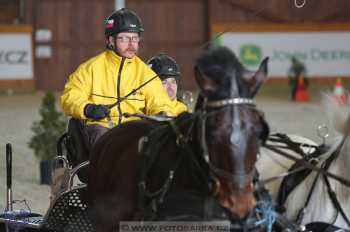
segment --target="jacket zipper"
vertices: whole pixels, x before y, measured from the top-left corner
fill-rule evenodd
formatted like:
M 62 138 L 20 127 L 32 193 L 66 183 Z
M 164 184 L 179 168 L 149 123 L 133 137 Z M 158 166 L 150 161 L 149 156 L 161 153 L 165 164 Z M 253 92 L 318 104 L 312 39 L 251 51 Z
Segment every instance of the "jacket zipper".
M 121 73 L 124 65 L 125 59 L 123 56 L 121 62 L 118 72 L 117 79 L 117 98 L 119 102 L 121 95 L 120 97 L 120 89 Z M 117 106 L 118 112 L 119 114 L 118 125 L 121 124 L 122 118 L 123 117 L 122 114 L 121 106 L 121 102 L 120 101 L 119 104 Z

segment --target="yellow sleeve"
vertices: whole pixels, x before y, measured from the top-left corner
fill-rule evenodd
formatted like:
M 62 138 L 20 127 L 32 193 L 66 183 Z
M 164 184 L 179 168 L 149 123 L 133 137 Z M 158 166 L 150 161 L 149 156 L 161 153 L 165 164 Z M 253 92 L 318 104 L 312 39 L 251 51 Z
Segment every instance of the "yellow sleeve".
M 160 112 L 164 112 L 171 116 L 176 116 L 183 112 L 187 110 L 186 106 L 178 104 L 178 101 L 171 101 L 162 85 L 161 80 L 157 77 L 146 85 L 145 85 L 143 90 L 146 100 L 146 115 L 152 115 L 156 114 Z M 145 69 L 144 73 L 145 77 L 145 82 L 146 81 L 156 76 L 156 75 L 149 67 L 145 65 Z
M 61 101 L 61 106 L 65 114 L 72 116 L 72 117 L 84 120 L 86 117 L 84 114 L 84 108 L 88 103 L 92 103 L 89 100 L 91 87 L 92 83 L 92 73 L 90 69 L 85 65 L 81 65 L 75 72 L 70 75 L 68 80 L 65 85 L 63 94 L 60 99 Z
M 178 115 L 183 112 L 188 111 L 188 107 L 183 103 L 179 101 L 175 100 L 172 102 L 175 102 L 175 111 L 180 113 L 176 114 Z

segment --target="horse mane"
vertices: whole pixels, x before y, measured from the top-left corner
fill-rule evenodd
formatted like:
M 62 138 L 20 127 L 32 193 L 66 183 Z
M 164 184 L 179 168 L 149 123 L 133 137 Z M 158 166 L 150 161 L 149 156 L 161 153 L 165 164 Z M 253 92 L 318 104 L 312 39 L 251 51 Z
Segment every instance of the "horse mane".
M 207 72 L 212 72 L 213 75 L 209 76 L 215 79 L 224 77 L 226 78 L 231 76 L 232 72 L 235 70 L 242 71 L 244 68 L 234 53 L 228 48 L 224 46 L 213 48 L 205 51 L 201 56 L 197 58 L 196 62 L 196 66 L 200 67 L 202 71 Z M 218 71 L 221 74 L 225 74 L 222 76 L 217 75 Z
M 249 96 L 247 85 L 242 77 L 246 70 L 234 53 L 228 48 L 224 46 L 217 47 L 211 48 L 205 51 L 196 59 L 194 68 L 195 72 L 199 70 L 202 75 L 204 75 L 220 87 L 213 93 L 209 94 L 211 98 L 217 100 L 225 98 L 234 97 L 238 96 L 232 96 L 233 94 L 237 94 L 240 96 L 245 97 Z M 199 93 L 196 104 L 195 109 L 196 110 L 200 109 L 203 105 L 204 97 L 203 93 Z
M 210 97 L 214 99 L 220 99 L 232 97 L 237 97 L 232 94 L 244 97 L 248 97 L 250 93 L 249 92 L 248 84 L 242 78 L 246 70 L 233 52 L 228 48 L 224 46 L 219 47 L 215 47 L 205 51 L 196 59 L 194 68 L 195 72 L 199 70 L 202 75 L 204 75 L 212 81 L 218 88 L 215 92 L 210 94 Z

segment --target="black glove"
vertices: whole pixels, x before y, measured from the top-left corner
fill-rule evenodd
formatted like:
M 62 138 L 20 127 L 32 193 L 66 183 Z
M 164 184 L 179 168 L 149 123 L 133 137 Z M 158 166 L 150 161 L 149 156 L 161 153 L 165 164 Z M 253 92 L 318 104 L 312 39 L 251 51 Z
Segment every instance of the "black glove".
M 110 109 L 105 105 L 88 104 L 85 106 L 84 113 L 87 118 L 89 118 L 95 120 L 99 120 L 104 118 L 108 116 L 110 112 Z
M 168 117 L 167 113 L 163 111 L 160 112 L 156 114 L 155 115 L 155 116 L 164 117 Z

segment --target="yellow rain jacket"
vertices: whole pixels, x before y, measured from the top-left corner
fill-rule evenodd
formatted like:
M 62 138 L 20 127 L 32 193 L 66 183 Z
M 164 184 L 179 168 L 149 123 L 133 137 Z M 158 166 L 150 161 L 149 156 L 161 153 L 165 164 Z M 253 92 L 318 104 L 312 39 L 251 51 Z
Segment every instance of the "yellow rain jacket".
M 79 66 L 77 70 L 69 76 L 69 79 L 64 88 L 64 92 L 61 98 L 61 105 L 63 110 L 66 114 L 78 119 L 84 120 L 88 124 L 99 124 L 108 128 L 108 122 L 106 118 L 99 121 L 95 121 L 87 118 L 84 114 L 84 109 L 87 104 L 113 104 L 119 99 L 124 97 L 132 91 L 157 75 L 137 56 L 131 59 L 123 58 L 119 56 L 112 51 L 107 50 Z M 176 101 L 171 101 L 163 87 L 159 78 L 155 78 L 126 99 L 111 109 L 110 117 L 114 125 L 140 118 L 131 117 L 127 118 L 123 116 L 123 113 L 135 113 L 153 115 L 161 112 L 165 112 L 170 116 L 175 116 L 187 110 L 186 106 Z

